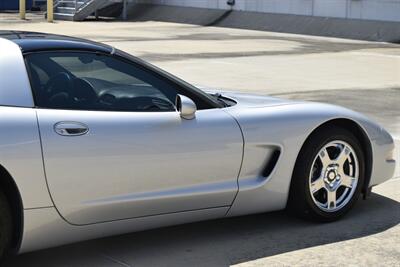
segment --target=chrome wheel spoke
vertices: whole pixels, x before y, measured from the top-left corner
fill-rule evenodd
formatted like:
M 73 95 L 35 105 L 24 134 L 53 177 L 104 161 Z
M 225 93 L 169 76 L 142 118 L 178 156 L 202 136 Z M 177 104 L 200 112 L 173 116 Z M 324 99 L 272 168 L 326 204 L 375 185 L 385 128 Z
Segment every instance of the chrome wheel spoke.
M 323 167 L 324 170 L 331 162 L 330 156 L 329 155 L 326 149 L 324 148 L 320 151 L 319 156 L 319 157 L 322 163 Z
M 352 177 L 348 175 L 342 174 L 341 177 L 341 185 L 342 185 L 348 188 L 352 188 L 353 186 L 353 184 L 356 178 Z
M 318 178 L 313 182 L 311 184 L 311 193 L 313 194 L 319 191 L 320 189 L 325 188 L 325 183 L 322 176 Z
M 343 148 L 341 148 L 341 150 L 339 154 L 335 160 L 336 163 L 341 167 L 343 167 L 344 164 L 348 158 L 349 154 L 350 154 L 350 150 L 347 146 L 343 146 Z
M 336 196 L 336 194 L 337 196 L 336 191 L 333 191 L 327 190 L 327 208 L 330 209 L 335 209 L 336 207 L 336 203 L 337 205 L 336 200 L 337 200 Z

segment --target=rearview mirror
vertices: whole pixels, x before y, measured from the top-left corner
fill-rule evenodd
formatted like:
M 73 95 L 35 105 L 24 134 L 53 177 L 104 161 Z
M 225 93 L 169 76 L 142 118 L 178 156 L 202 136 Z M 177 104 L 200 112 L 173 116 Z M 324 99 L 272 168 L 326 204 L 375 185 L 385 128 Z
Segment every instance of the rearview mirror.
M 178 94 L 176 98 L 176 106 L 177 110 L 180 114 L 180 116 L 184 119 L 190 120 L 195 118 L 195 114 L 197 109 L 196 104 L 189 98 L 185 96 L 181 95 Z

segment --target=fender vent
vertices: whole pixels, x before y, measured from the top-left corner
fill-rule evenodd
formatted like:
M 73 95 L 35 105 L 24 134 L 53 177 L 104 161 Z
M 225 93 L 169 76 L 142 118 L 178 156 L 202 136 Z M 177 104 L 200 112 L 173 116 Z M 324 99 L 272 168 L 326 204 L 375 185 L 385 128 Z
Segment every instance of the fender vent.
M 279 158 L 280 154 L 281 153 L 279 149 L 277 149 L 273 152 L 272 152 L 271 156 L 265 166 L 262 172 L 262 176 L 265 177 L 271 176 L 270 175 L 274 169 L 276 165 Z

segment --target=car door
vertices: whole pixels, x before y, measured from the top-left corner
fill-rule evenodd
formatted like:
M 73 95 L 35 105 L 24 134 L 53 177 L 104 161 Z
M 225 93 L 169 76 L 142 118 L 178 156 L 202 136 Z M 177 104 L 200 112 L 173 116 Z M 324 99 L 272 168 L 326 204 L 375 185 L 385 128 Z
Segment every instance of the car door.
M 45 169 L 49 190 L 55 205 L 61 215 L 70 223 L 79 225 L 123 219 L 227 206 L 231 205 L 238 189 L 237 179 L 242 158 L 242 135 L 237 123 L 220 108 L 205 108 L 197 111 L 195 119 L 191 120 L 182 119 L 171 102 L 177 93 L 176 85 L 141 67 L 114 57 L 86 52 L 48 52 L 31 54 L 26 57 L 36 101 L 38 122 L 40 131 Z

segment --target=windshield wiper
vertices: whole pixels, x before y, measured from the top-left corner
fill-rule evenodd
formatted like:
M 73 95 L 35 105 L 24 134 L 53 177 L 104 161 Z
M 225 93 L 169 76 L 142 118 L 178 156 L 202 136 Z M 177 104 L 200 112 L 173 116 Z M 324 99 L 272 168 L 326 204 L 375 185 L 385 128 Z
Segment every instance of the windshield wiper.
M 221 96 L 223 95 L 219 93 L 215 93 L 213 94 L 209 94 L 212 96 L 217 100 L 225 107 L 229 107 L 230 105 L 226 102 L 225 101 L 223 96 Z

